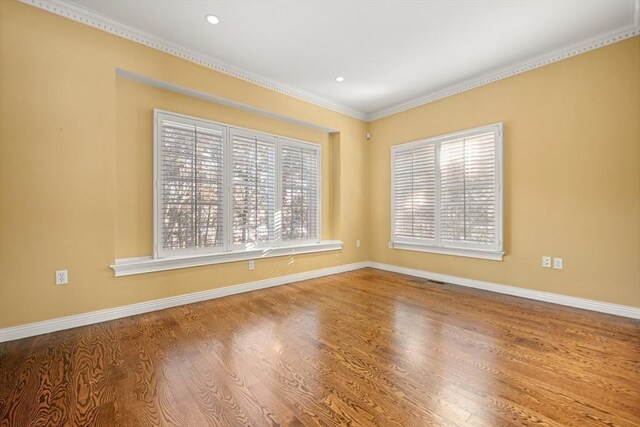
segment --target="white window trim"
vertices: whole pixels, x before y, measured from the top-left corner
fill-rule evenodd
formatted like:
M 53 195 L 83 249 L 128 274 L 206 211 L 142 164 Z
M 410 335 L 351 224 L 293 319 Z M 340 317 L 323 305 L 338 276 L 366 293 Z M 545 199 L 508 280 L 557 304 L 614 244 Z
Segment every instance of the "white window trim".
M 495 123 L 489 125 L 405 143 L 391 147 L 391 191 L 390 208 L 391 230 L 390 249 L 396 249 L 468 257 L 499 261 L 503 260 L 504 253 L 503 248 L 503 123 Z M 496 145 L 496 179 L 497 197 L 496 206 L 498 213 L 496 220 L 498 249 L 490 250 L 480 248 L 448 246 L 440 242 L 440 237 L 437 233 L 435 242 L 421 239 L 404 238 L 395 236 L 395 193 L 394 162 L 396 153 L 401 150 L 415 148 L 428 144 L 435 144 L 452 139 L 458 139 L 466 136 L 494 130 L 497 134 Z M 436 184 L 436 197 L 440 198 L 440 184 L 438 178 Z M 436 224 L 439 224 L 440 209 L 436 213 Z M 440 165 L 436 163 L 436 169 Z
M 343 248 L 343 242 L 336 240 L 327 240 L 314 243 L 272 247 L 266 248 L 255 248 L 230 252 L 158 258 L 148 257 L 140 257 L 117 259 L 111 267 L 114 271 L 116 277 L 140 274 L 192 267 L 202 266 L 241 261 L 292 255 L 340 250 Z
M 338 240 L 321 240 L 322 194 L 322 152 L 319 144 L 295 140 L 277 135 L 256 131 L 250 129 L 193 117 L 169 111 L 154 109 L 153 120 L 154 126 L 153 135 L 153 237 L 152 256 L 116 259 L 115 264 L 111 266 L 117 276 L 121 276 L 197 266 L 306 253 L 341 250 L 343 243 Z M 318 154 L 317 239 L 312 239 L 285 241 L 281 240 L 281 231 L 277 226 L 274 241 L 257 245 L 246 244 L 244 247 L 232 244 L 231 192 L 231 132 L 248 132 L 252 134 L 260 134 L 275 141 L 276 153 L 276 214 L 281 210 L 281 177 L 279 171 L 282 145 L 293 145 L 315 150 Z M 166 252 L 159 250 L 160 238 L 159 174 L 158 117 L 161 113 L 195 123 L 204 123 L 224 128 L 225 160 L 225 181 L 223 219 L 225 230 L 223 247 L 199 248 Z
M 235 252 L 241 252 L 258 247 L 265 250 L 282 247 L 286 248 L 303 244 L 309 244 L 322 243 L 321 237 L 322 207 L 321 203 L 322 195 L 322 152 L 320 144 L 296 140 L 275 134 L 266 133 L 247 128 L 190 116 L 160 109 L 154 109 L 154 153 L 153 178 L 154 184 L 153 207 L 153 258 L 166 257 L 170 258 L 179 257 L 198 256 L 213 254 L 227 254 Z M 205 248 L 182 251 L 178 250 L 173 254 L 162 254 L 159 250 L 159 222 L 158 177 L 158 166 L 159 162 L 157 124 L 159 113 L 177 117 L 187 121 L 205 123 L 225 128 L 225 183 L 223 218 L 225 229 L 225 237 L 223 246 L 216 248 Z M 276 212 L 281 211 L 281 177 L 278 171 L 280 167 L 281 145 L 286 144 L 316 150 L 318 154 L 318 166 L 319 170 L 317 203 L 318 209 L 317 222 L 317 238 L 313 239 L 286 241 L 281 241 L 281 230 L 276 230 L 275 241 L 256 245 L 248 244 L 244 247 L 232 243 L 232 229 L 233 223 L 230 206 L 231 202 L 231 189 L 232 165 L 231 152 L 232 140 L 231 136 L 233 132 L 263 135 L 266 139 L 274 139 L 276 150 Z
M 469 249 L 438 247 L 412 243 L 392 242 L 393 249 L 432 253 L 437 254 L 458 256 L 483 259 L 498 261 L 503 261 L 504 252 L 500 251 L 489 251 Z
M 224 135 L 223 139 L 225 158 L 228 157 L 227 152 L 230 145 L 228 141 L 230 133 L 229 126 L 224 124 L 166 111 L 154 109 L 153 152 L 153 258 L 188 256 L 199 256 L 204 254 L 223 253 L 229 251 L 225 241 L 222 246 L 207 248 L 181 249 L 166 251 L 159 247 L 160 237 L 162 231 L 160 223 L 160 204 L 159 193 L 162 183 L 160 172 L 158 166 L 161 160 L 159 146 L 158 123 L 160 115 L 169 115 L 181 122 L 195 126 L 201 124 L 208 125 L 203 127 L 221 128 L 218 130 Z M 228 195 L 226 191 L 223 194 L 223 207 L 228 204 Z M 226 228 L 227 210 L 223 208 L 223 223 Z M 225 175 L 227 172 L 228 166 L 225 162 Z

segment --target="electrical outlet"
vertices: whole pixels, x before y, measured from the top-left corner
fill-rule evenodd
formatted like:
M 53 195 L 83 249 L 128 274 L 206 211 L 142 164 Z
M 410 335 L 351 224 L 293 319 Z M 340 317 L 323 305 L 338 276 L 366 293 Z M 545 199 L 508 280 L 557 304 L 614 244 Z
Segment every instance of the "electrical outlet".
M 249 260 L 248 263 L 248 270 L 254 270 L 255 267 L 254 260 Z
M 356 240 L 356 246 L 358 249 L 361 245 L 361 244 L 360 240 Z
M 389 241 L 388 244 L 389 249 L 393 249 L 393 242 Z
M 556 269 L 563 269 L 563 259 L 561 258 L 554 258 L 553 261 L 553 268 Z
M 56 283 L 56 285 L 63 285 L 68 283 L 68 271 L 66 270 L 59 270 L 61 271 L 56 271 L 55 277 Z
M 543 256 L 542 259 L 542 267 L 546 268 L 550 268 L 551 266 L 551 257 L 549 256 Z

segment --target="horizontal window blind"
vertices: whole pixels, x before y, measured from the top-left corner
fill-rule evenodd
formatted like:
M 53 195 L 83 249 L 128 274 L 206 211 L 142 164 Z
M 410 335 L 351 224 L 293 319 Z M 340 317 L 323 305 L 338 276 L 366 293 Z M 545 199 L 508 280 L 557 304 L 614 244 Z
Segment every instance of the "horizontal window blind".
M 481 245 L 495 245 L 497 240 L 496 227 L 496 201 L 497 197 L 495 161 L 495 136 L 493 131 L 456 140 L 443 142 L 441 148 L 441 159 L 440 163 L 441 177 L 441 220 L 442 228 L 441 239 L 452 244 L 461 243 L 469 243 Z
M 493 125 L 485 127 L 392 147 L 392 238 L 394 242 L 415 244 L 436 248 L 456 248 L 485 251 L 502 251 L 501 207 L 501 166 L 500 157 L 502 140 L 501 125 Z
M 224 128 L 212 128 L 196 126 L 196 158 L 195 167 L 196 211 L 196 247 L 202 248 L 209 247 L 221 247 L 223 243 L 223 233 L 224 167 Z
M 394 213 L 395 211 L 394 222 L 395 235 L 399 237 L 422 239 L 431 242 L 435 242 L 436 234 L 436 204 L 435 161 L 435 150 L 433 145 L 426 146 L 399 151 L 394 158 Z
M 286 139 L 246 129 L 235 128 L 178 114 L 156 110 L 154 114 L 154 257 L 183 256 L 198 253 L 239 251 L 252 248 L 278 246 L 281 241 L 320 241 L 320 212 L 321 150 L 319 145 Z
M 192 120 L 160 114 L 157 119 L 159 137 L 157 182 L 160 206 L 159 225 L 161 230 L 160 249 L 166 251 L 188 249 L 222 247 L 223 243 L 223 199 L 224 165 L 223 161 L 225 140 L 223 127 L 207 124 L 200 124 Z
M 312 146 L 292 143 L 283 143 L 281 153 L 281 227 L 283 240 L 318 240 L 319 202 L 319 150 Z
M 232 241 L 234 245 L 258 244 L 275 240 L 275 234 L 274 219 L 276 207 L 276 143 L 275 138 L 255 133 L 232 130 L 231 134 L 232 152 L 232 214 L 233 226 Z

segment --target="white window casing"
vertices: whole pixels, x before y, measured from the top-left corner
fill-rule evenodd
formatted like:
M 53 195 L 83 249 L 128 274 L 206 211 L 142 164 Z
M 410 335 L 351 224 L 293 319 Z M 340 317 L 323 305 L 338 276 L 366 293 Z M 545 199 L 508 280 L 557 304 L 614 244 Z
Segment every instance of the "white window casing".
M 395 146 L 391 148 L 391 240 L 394 248 L 498 260 L 502 260 L 503 252 L 502 219 L 502 123 L 463 131 Z
M 342 249 L 342 241 L 321 241 L 321 149 L 320 145 L 285 138 L 160 110 L 154 110 L 153 226 L 154 230 L 153 257 L 147 258 L 120 259 L 112 266 L 118 275 L 117 267 L 141 273 L 175 268 L 289 254 Z
M 154 151 L 155 155 L 154 170 L 154 219 L 156 256 L 177 255 L 219 251 L 223 250 L 224 220 L 223 216 L 224 192 L 224 157 L 226 141 L 226 129 L 222 126 L 179 116 L 157 113 L 156 118 Z

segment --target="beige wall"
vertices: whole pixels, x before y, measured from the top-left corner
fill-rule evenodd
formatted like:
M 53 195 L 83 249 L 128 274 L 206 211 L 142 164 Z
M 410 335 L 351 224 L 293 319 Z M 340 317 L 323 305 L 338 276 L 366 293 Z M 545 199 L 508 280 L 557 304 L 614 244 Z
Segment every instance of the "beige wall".
M 630 39 L 373 122 L 370 127 L 372 137 L 370 153 L 371 225 L 371 257 L 373 261 L 485 281 L 633 306 L 640 306 L 640 37 Z M 400 143 L 488 124 L 504 122 L 504 225 L 506 256 L 501 262 L 388 249 L 390 234 L 390 147 Z M 542 255 L 563 257 L 564 270 L 543 269 L 540 265 Z
M 0 3 L 0 328 L 204 290 L 281 275 L 368 260 L 640 307 L 640 41 L 632 39 L 368 124 L 292 98 L 11 0 Z M 116 258 L 151 254 L 151 108 L 156 107 L 320 143 L 323 147 L 323 237 L 344 240 L 343 251 L 259 260 L 251 273 L 242 262 L 116 278 L 109 266 Z M 394 144 L 499 121 L 505 122 L 505 230 L 507 254 L 504 263 L 386 249 L 389 238 L 389 148 Z M 339 131 L 329 135 L 116 78 L 117 67 Z M 539 268 L 541 255 L 563 256 L 566 269 L 558 271 Z M 69 269 L 70 284 L 54 286 L 54 270 Z M 374 136 L 368 143 L 363 137 L 368 129 Z M 355 248 L 355 239 L 362 240 L 362 248 Z
M 0 328 L 204 290 L 261 279 L 367 260 L 366 165 L 363 155 L 368 150 L 364 136 L 368 124 L 286 96 L 11 0 L 0 2 Z M 341 251 L 257 260 L 255 270 L 250 273 L 243 262 L 116 278 L 109 266 L 118 257 L 151 255 L 151 110 L 153 106 L 323 144 L 323 236 L 345 241 Z M 328 135 L 251 114 L 132 83 L 115 77 L 117 67 L 339 131 L 339 135 Z M 54 271 L 69 269 L 69 286 L 54 285 Z M 355 248 L 355 239 L 362 239 L 363 247 Z

